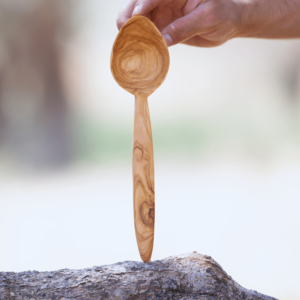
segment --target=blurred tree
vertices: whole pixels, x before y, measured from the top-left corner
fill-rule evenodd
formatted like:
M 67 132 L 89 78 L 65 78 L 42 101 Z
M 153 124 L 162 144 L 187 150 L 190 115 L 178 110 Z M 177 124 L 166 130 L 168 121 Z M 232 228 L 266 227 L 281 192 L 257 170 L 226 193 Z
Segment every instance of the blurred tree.
M 32 0 L 24 1 L 11 0 L 7 1 L 0 0 L 0 116 L 1 136 L 0 142 L 1 148 L 12 156 L 14 160 L 37 167 L 58 166 L 67 163 L 72 157 L 72 136 L 70 128 L 70 116 L 61 74 L 61 45 L 62 37 L 65 32 L 67 14 L 58 1 L 50 0 L 37 1 Z
M 300 47 L 295 47 L 297 51 L 291 51 L 291 54 L 290 61 L 287 65 L 286 68 L 283 73 L 284 75 L 284 83 L 289 97 L 290 103 L 294 105 L 297 104 L 299 105 L 300 97 Z

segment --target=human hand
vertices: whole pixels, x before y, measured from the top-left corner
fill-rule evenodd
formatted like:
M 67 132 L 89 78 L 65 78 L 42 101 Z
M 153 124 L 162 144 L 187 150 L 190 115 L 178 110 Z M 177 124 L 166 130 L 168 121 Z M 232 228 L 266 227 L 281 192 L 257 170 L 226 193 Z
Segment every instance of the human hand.
M 131 16 L 139 14 L 147 17 L 154 22 L 154 23 L 161 32 L 168 46 L 171 46 L 178 43 L 183 43 L 189 45 L 203 47 L 211 47 L 220 45 L 230 39 L 237 37 L 251 37 L 276 39 L 289 38 L 300 38 L 300 0 L 189 0 L 128 0 L 124 5 L 119 13 L 117 20 L 117 25 L 119 29 Z
M 119 13 L 117 20 L 117 26 L 120 29 L 126 21 L 134 15 L 144 15 L 154 22 L 154 23 L 161 32 L 168 46 L 171 46 L 178 43 L 183 43 L 188 45 L 204 47 L 210 47 L 217 46 L 238 35 L 241 10 L 241 4 L 234 0 L 129 0 L 124 5 Z

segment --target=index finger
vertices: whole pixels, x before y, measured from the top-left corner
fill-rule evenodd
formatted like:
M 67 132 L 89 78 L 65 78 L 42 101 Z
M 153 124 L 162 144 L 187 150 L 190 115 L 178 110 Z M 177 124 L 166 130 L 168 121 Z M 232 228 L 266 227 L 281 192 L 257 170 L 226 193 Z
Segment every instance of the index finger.
M 119 30 L 120 30 L 123 25 L 126 21 L 132 17 L 132 13 L 136 4 L 137 0 L 127 0 L 123 5 L 121 9 L 118 14 L 117 21 L 117 26 Z

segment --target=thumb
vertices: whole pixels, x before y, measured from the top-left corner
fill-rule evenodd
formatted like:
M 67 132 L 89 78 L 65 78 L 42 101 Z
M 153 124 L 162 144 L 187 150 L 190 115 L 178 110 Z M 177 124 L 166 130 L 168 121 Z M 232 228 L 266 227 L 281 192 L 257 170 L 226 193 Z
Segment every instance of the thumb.
M 147 14 L 155 8 L 160 5 L 164 5 L 169 3 L 173 1 L 171 0 L 137 0 L 133 11 L 132 16 L 137 15 L 137 14 L 146 16 Z
M 185 41 L 195 36 L 196 35 L 200 34 L 201 29 L 202 25 L 200 21 L 200 17 L 201 11 L 196 9 L 187 15 L 176 20 L 163 29 L 161 32 L 166 42 L 167 46 L 171 46 Z

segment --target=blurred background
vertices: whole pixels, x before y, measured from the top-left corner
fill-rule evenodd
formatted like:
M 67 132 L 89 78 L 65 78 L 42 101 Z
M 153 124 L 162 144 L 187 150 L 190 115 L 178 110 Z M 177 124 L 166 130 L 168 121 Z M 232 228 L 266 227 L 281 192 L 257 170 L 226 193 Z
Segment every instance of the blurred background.
M 117 85 L 110 72 L 110 52 L 117 33 L 116 17 L 123 0 L 108 1 L 50 0 L 0 0 L 0 271 L 51 270 L 66 268 L 84 268 L 127 260 L 140 260 L 134 234 L 132 196 L 132 177 L 131 170 L 134 97 Z M 235 39 L 218 48 L 201 49 L 178 45 L 170 48 L 171 66 L 165 82 L 149 99 L 154 142 L 156 193 L 156 228 L 153 260 L 194 251 L 212 256 L 240 285 L 280 299 L 292 300 L 300 298 L 299 272 L 300 230 L 300 40 L 277 41 L 252 39 Z

